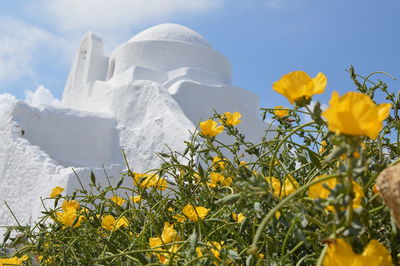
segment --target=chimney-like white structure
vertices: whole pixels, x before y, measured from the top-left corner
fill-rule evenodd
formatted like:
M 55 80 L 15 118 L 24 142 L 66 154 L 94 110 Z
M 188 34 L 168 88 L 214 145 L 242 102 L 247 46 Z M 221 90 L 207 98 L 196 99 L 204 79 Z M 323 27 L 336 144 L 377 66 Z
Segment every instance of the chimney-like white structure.
M 82 40 L 66 83 L 63 95 L 63 103 L 68 106 L 69 105 L 73 106 L 76 99 L 84 95 L 88 95 L 89 91 L 87 91 L 88 86 L 87 85 L 96 81 L 97 80 L 105 80 L 106 78 L 108 67 L 108 58 L 104 56 L 104 47 L 102 39 L 91 32 L 87 32 L 84 36 Z

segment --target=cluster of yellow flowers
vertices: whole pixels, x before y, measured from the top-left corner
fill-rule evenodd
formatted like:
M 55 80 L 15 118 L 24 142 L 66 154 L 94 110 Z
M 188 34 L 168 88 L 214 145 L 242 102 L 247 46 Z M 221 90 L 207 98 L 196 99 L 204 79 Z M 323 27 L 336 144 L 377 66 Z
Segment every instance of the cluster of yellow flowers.
M 235 126 L 242 122 L 241 121 L 240 119 L 242 115 L 238 112 L 231 113 L 229 112 L 225 112 L 221 117 L 220 121 L 219 122 L 223 124 L 223 125 L 218 125 L 218 122 L 217 122 L 213 120 L 208 120 L 200 122 L 200 126 L 201 132 L 204 136 L 213 137 L 214 137 L 219 134 L 225 129 L 224 125 L 232 126 Z
M 79 215 L 79 211 L 80 206 L 78 202 L 74 200 L 70 200 L 72 201 L 64 201 L 62 205 L 62 212 L 56 212 L 56 220 L 64 225 L 64 227 L 71 227 L 75 228 L 80 226 L 82 222 L 86 218 L 82 215 Z
M 383 126 L 383 122 L 388 116 L 392 105 L 388 103 L 376 105 L 368 95 L 358 92 L 349 92 L 340 97 L 338 93 L 334 90 L 329 103 L 329 107 L 321 115 L 327 119 L 328 129 L 337 134 L 356 136 L 367 136 L 375 140 Z M 318 73 L 316 77 L 312 78 L 303 71 L 294 71 L 282 76 L 281 79 L 273 83 L 273 89 L 287 98 L 291 104 L 306 99 L 310 100 L 313 95 L 323 93 L 327 84 L 327 79 L 324 74 Z M 277 106 L 275 113 L 276 117 L 282 118 L 288 114 L 284 113 L 281 106 Z
M 168 183 L 166 179 L 160 177 L 156 174 L 146 174 L 142 173 L 132 172 L 131 175 L 132 176 L 134 185 L 139 187 L 142 188 L 150 188 L 152 187 L 158 190 L 162 191 L 168 188 Z

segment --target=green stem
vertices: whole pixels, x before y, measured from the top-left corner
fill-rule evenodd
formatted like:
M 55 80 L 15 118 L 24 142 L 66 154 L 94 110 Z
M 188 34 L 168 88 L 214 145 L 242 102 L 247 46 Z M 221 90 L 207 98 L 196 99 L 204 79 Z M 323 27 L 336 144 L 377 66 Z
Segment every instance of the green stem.
M 323 261 L 328 248 L 328 244 L 325 244 L 325 245 L 318 259 L 316 266 L 321 266 L 323 265 Z
M 298 131 L 303 128 L 316 123 L 313 121 L 310 122 L 306 123 L 297 127 L 298 128 L 293 129 L 293 131 L 284 137 L 277 146 L 278 147 L 275 147 L 270 165 L 269 170 L 269 176 L 272 176 L 272 171 L 274 162 L 276 158 L 276 156 L 280 148 L 286 141 L 288 139 Z M 268 154 L 270 152 L 262 154 L 256 161 L 257 162 L 262 158 Z
M 284 265 L 284 261 L 287 256 L 285 254 L 285 256 L 283 255 L 285 251 L 287 242 L 291 233 L 295 226 L 297 222 L 297 220 L 295 219 L 293 219 L 291 224 L 287 232 L 282 246 L 281 253 L 281 265 Z
M 375 71 L 377 72 L 373 72 L 370 74 L 365 78 L 364 79 L 363 85 L 361 86 L 365 87 L 366 86 L 366 82 L 369 81 L 369 78 L 374 75 L 377 74 L 383 74 L 393 79 L 394 80 L 398 80 L 395 77 L 386 72 L 382 71 Z
M 353 170 L 352 159 L 350 158 L 348 158 L 348 166 L 347 177 L 349 193 L 352 195 L 348 204 L 347 211 L 348 209 L 346 220 L 346 227 L 350 226 L 351 223 L 353 218 Z

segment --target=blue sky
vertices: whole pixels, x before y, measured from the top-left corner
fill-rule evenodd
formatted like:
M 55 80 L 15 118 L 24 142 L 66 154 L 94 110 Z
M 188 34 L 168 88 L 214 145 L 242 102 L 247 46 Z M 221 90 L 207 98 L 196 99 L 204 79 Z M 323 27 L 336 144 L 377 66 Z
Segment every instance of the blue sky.
M 315 98 L 327 103 L 333 90 L 343 93 L 355 89 L 345 70 L 352 64 L 360 74 L 365 75 L 374 71 L 385 71 L 400 79 L 400 1 L 396 0 L 330 0 L 165 0 L 22 0 L 18 1 L 2 1 L 0 5 L 0 93 L 9 93 L 23 99 L 28 90 L 34 91 L 41 84 L 51 91 L 56 98 L 60 98 L 75 53 L 84 32 L 90 30 L 103 37 L 106 47 L 106 52 L 110 53 L 116 46 L 146 28 L 160 23 L 171 22 L 182 24 L 191 28 L 203 35 L 215 49 L 226 56 L 232 63 L 234 84 L 247 89 L 259 95 L 262 107 L 270 107 L 289 104 L 285 98 L 272 91 L 271 85 L 284 74 L 296 70 L 303 70 L 313 76 L 320 72 L 326 73 L 328 80 L 327 92 Z M 399 90 L 399 81 L 394 82 L 382 75 L 377 76 L 391 85 L 393 90 Z

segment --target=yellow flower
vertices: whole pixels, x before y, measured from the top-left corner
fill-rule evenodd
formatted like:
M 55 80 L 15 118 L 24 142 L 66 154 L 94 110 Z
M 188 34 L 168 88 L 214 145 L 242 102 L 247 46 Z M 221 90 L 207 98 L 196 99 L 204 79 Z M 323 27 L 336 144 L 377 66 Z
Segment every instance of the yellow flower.
M 371 99 L 365 94 L 357 92 L 349 92 L 341 97 L 337 92 L 333 92 L 329 103 L 329 107 L 322 114 L 327 120 L 329 130 L 338 134 L 342 134 L 356 136 L 367 136 L 372 139 L 376 139 L 383 125 L 382 121 L 387 118 L 390 112 L 391 104 L 387 103 L 385 104 L 375 105 Z
M 177 237 L 177 232 L 174 228 L 174 225 L 167 222 L 165 222 L 164 225 L 163 231 L 161 237 L 162 241 L 165 243 L 169 243 L 174 242 Z
M 313 185 L 308 189 L 308 196 L 315 199 L 317 198 L 326 199 L 330 196 L 330 191 L 325 187 L 329 187 L 330 189 L 334 189 L 338 183 L 337 179 L 336 178 L 332 178 Z M 352 182 L 353 190 L 355 196 L 353 200 L 353 208 L 356 209 L 360 207 L 361 206 L 361 202 L 364 195 L 364 193 L 362 187 L 356 182 L 354 181 Z M 333 206 L 329 206 L 328 205 L 327 210 L 331 211 L 335 211 Z M 316 176 L 315 181 L 326 176 L 322 175 L 317 177 Z
M 85 218 L 84 216 L 79 216 L 78 219 L 77 218 L 77 212 L 75 209 L 71 208 L 70 208 L 63 212 L 57 212 L 57 220 L 66 226 L 72 226 L 73 224 L 73 228 L 76 228 L 80 226 L 82 222 Z M 74 225 L 76 218 L 77 220 L 76 222 Z
M 269 184 L 272 180 L 271 186 L 273 191 L 273 196 L 281 198 L 287 196 L 295 192 L 299 187 L 299 185 L 297 181 L 290 175 L 288 175 L 285 179 L 283 183 L 283 187 L 281 187 L 281 182 L 277 179 L 274 177 L 266 177 L 265 179 Z
M 236 213 L 232 213 L 232 216 L 233 220 L 239 223 L 242 223 L 246 217 L 245 217 L 243 213 L 239 213 L 238 216 Z
M 137 203 L 141 201 L 142 200 L 142 196 L 141 195 L 137 195 L 139 196 L 130 197 L 131 201 L 135 203 Z
M 279 219 L 281 215 L 282 214 L 278 211 L 276 211 L 275 214 L 274 214 L 276 219 L 279 220 Z
M 218 126 L 217 127 L 218 123 L 212 120 L 208 120 L 206 121 L 200 122 L 200 126 L 201 132 L 202 134 L 207 136 L 214 137 L 219 134 L 224 130 L 224 126 Z
M 126 218 L 125 217 L 121 217 L 121 218 L 117 220 L 111 215 L 107 215 L 102 218 L 102 227 L 107 230 L 111 231 L 115 229 L 116 230 L 120 228 L 121 226 L 126 227 L 129 225 L 129 224 Z
M 133 181 L 135 186 L 140 186 L 141 183 L 143 179 L 147 177 L 147 175 L 142 173 L 132 172 L 131 171 L 131 175 L 133 179 Z
M 62 204 L 62 208 L 64 211 L 68 211 L 69 209 L 78 210 L 80 207 L 79 203 L 75 200 L 70 200 L 72 201 L 64 201 Z
M 122 198 L 118 196 L 114 196 L 109 199 L 118 205 L 121 206 L 125 203 L 127 203 L 125 202 L 127 201 Z
M 357 254 L 353 252 L 351 245 L 350 245 L 342 239 L 334 239 L 329 245 L 327 252 L 324 258 L 323 265 L 326 266 L 361 266 L 368 265 L 381 266 L 392 265 L 392 259 L 387 249 L 381 244 L 375 240 L 370 241 L 370 242 L 361 254 Z
M 275 115 L 279 118 L 281 118 L 285 117 L 289 114 L 289 110 L 288 109 L 283 107 L 284 106 L 276 106 L 273 111 Z
M 315 94 L 323 93 L 325 88 L 327 84 L 327 80 L 326 76 L 322 73 L 318 73 L 316 77 L 312 78 L 304 71 L 295 71 L 287 74 L 281 77 L 281 79 L 273 83 L 272 89 L 285 96 L 290 102 L 292 104 L 303 97 L 311 97 Z
M 60 194 L 64 191 L 64 188 L 57 186 L 56 187 L 52 189 L 50 196 L 50 198 L 54 198 Z
M 181 214 L 176 214 L 178 215 L 171 216 L 178 221 L 180 223 L 184 222 L 186 219 L 186 217 L 185 216 Z
M 149 246 L 152 248 L 160 248 L 163 244 L 161 238 L 149 238 Z
M 223 242 L 210 241 L 206 243 L 208 244 L 206 245 L 208 245 L 212 246 L 211 251 L 215 257 L 219 259 L 220 257 L 220 251 L 222 250 L 222 246 Z
M 158 258 L 161 263 L 164 264 L 168 264 L 172 256 L 174 256 L 175 255 L 170 253 L 176 253 L 179 249 L 179 245 L 172 245 L 165 248 L 163 248 L 163 240 L 160 238 L 149 238 L 149 245 L 152 249 L 157 250 L 165 250 L 165 252 L 156 252 L 155 254 Z
M 225 161 L 228 160 L 223 158 L 216 156 L 214 157 L 213 158 L 213 169 L 217 169 L 218 168 L 222 170 L 225 169 L 228 163 Z
M 162 191 L 166 189 L 168 186 L 167 180 L 163 178 L 160 178 L 157 174 L 153 174 L 151 175 L 147 175 L 147 176 L 142 182 L 140 185 L 141 188 L 148 188 L 153 187 L 158 190 Z
M 392 258 L 390 254 L 384 245 L 375 240 L 371 240 L 361 255 L 362 257 L 361 263 L 359 263 L 360 266 L 363 265 L 373 265 L 377 266 L 392 265 Z
M 221 173 L 211 172 L 209 178 L 210 176 L 210 183 L 207 185 L 211 188 L 214 188 L 218 186 L 230 186 L 231 182 L 232 184 L 232 179 L 231 177 L 227 177 L 227 178 L 223 175 Z
M 25 261 L 29 258 L 26 255 L 20 258 L 16 257 L 0 259 L 0 266 L 13 265 L 22 265 L 24 261 Z
M 199 218 L 203 220 L 207 215 L 210 210 L 210 209 L 205 208 L 200 206 L 196 206 L 196 207 L 190 204 L 187 204 L 182 210 L 182 212 L 186 217 L 192 221 L 197 222 Z
M 203 255 L 203 253 L 201 247 L 196 247 L 195 252 L 196 250 L 197 257 L 202 257 Z
M 321 155 L 324 151 L 325 153 L 325 149 L 328 144 L 327 143 L 324 139 L 321 143 L 321 147 L 320 147 L 319 152 Z
M 115 225 L 116 229 L 119 229 L 122 225 L 122 227 L 126 227 L 130 224 L 129 223 L 126 217 L 122 217 L 116 221 Z
M 222 116 L 222 120 L 220 122 L 227 125 L 231 125 L 233 126 L 237 125 L 242 122 L 241 121 L 240 119 L 242 115 L 238 112 L 231 113 L 229 112 L 225 112 Z

